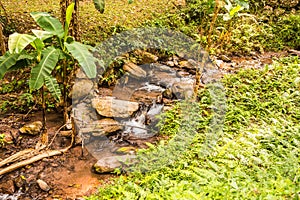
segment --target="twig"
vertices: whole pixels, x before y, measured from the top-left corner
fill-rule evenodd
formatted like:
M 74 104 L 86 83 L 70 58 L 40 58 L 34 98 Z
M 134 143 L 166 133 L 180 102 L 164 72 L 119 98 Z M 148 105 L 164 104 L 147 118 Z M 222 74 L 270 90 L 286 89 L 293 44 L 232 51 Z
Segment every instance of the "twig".
M 59 132 L 60 132 L 62 128 L 63 128 L 68 124 L 65 124 L 61 126 L 55 133 L 53 138 L 52 139 L 50 143 L 47 147 L 48 148 L 51 146 L 54 141 L 54 140 Z

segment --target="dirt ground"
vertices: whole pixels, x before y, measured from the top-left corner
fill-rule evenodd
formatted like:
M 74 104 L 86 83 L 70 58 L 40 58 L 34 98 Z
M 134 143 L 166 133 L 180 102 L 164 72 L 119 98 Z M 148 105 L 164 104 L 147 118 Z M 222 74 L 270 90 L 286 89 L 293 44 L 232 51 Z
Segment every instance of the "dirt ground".
M 101 175 L 92 172 L 92 166 L 97 160 L 90 155 L 84 148 L 83 152 L 81 146 L 75 146 L 62 155 L 47 158 L 4 175 L 0 179 L 0 193 L 12 194 L 18 191 L 22 193 L 18 199 L 75 199 L 86 195 L 90 195 L 96 192 L 98 187 L 103 183 L 107 182 L 111 178 L 115 176 L 111 174 Z M 13 135 L 12 144 L 7 145 L 3 148 L 0 148 L 0 158 L 3 159 L 17 152 L 27 148 L 34 148 L 35 144 L 39 140 L 39 136 L 18 135 L 17 130 L 27 121 L 31 122 L 32 121 L 41 120 L 43 114 L 39 113 L 33 113 L 25 120 L 21 118 L 25 115 L 12 115 L 1 116 L 0 121 L 0 131 L 10 137 Z M 47 123 L 50 139 L 51 140 L 55 132 L 62 124 L 61 114 L 57 113 L 51 113 L 47 115 Z M 53 149 L 61 149 L 69 145 L 71 139 L 59 136 L 53 142 Z M 47 192 L 40 189 L 37 183 L 38 178 L 44 181 L 52 188 Z

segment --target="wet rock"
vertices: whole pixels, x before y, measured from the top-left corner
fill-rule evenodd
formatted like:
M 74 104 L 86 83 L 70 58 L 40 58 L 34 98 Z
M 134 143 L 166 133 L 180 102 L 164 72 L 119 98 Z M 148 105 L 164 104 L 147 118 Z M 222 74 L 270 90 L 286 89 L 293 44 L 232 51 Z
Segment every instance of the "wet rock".
M 139 50 L 137 50 L 133 53 L 138 57 L 139 61 L 140 59 L 139 64 L 153 63 L 157 62 L 158 58 L 157 56 L 145 51 Z
M 36 121 L 30 124 L 25 125 L 21 128 L 18 130 L 23 134 L 36 135 L 40 133 L 43 125 L 41 121 Z
M 133 102 L 122 100 L 116 99 L 113 97 L 99 97 L 101 98 L 96 98 L 92 99 L 92 105 L 97 111 L 101 116 L 108 117 L 112 117 L 125 118 L 129 117 L 135 112 L 139 109 L 139 105 L 137 102 Z
M 117 121 L 110 118 L 105 118 L 100 120 L 94 121 L 90 126 L 89 124 L 88 128 L 82 128 L 80 131 L 83 133 L 92 133 L 93 136 L 100 136 L 107 135 L 107 134 L 115 132 L 122 129 L 122 125 L 117 122 Z
M 129 62 L 130 63 L 125 63 L 123 67 L 123 70 L 129 72 L 133 77 L 140 78 L 146 77 L 147 74 L 146 71 L 145 71 L 139 66 L 133 63 Z
M 0 193 L 7 194 L 13 194 L 15 192 L 15 188 L 14 183 L 12 180 L 10 180 L 6 181 L 7 182 L 1 184 L 0 187 Z
M 102 158 L 98 160 L 96 164 L 94 164 L 94 168 L 97 173 L 108 173 L 112 172 L 116 169 L 122 167 L 127 164 L 128 164 L 127 162 L 133 163 L 134 160 L 136 156 L 134 155 L 121 155 L 119 156 L 111 156 Z
M 51 189 L 49 185 L 44 181 L 40 179 L 38 179 L 37 182 L 38 185 L 42 190 L 47 192 Z
M 92 81 L 88 79 L 84 79 L 82 80 L 77 80 L 73 86 L 71 93 L 72 97 L 72 99 L 80 99 L 89 95 L 94 85 Z

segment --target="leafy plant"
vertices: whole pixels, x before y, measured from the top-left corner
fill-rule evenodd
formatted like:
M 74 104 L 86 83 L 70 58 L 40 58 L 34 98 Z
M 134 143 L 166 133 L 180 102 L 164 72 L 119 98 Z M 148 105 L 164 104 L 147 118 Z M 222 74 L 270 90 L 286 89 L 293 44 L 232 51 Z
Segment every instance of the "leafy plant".
M 89 78 L 94 78 L 96 75 L 96 61 L 88 49 L 89 47 L 78 42 L 68 35 L 69 27 L 74 7 L 74 2 L 66 9 L 65 23 L 65 27 L 63 27 L 59 20 L 44 12 L 34 12 L 30 14 L 35 21 L 43 30 L 32 30 L 33 35 L 16 33 L 10 35 L 8 43 L 9 51 L 4 56 L 0 57 L 0 79 L 4 76 L 6 72 L 28 66 L 28 63 L 32 63 L 31 75 L 29 81 L 29 87 L 31 91 L 37 90 L 41 90 L 43 106 L 43 111 L 45 112 L 44 88 L 47 87 L 50 92 L 58 102 L 61 98 L 61 94 L 63 94 L 62 98 L 64 105 L 64 119 L 66 123 L 68 118 L 67 109 L 67 96 L 68 78 L 70 73 L 67 68 L 74 65 L 76 60 Z M 60 74 L 63 80 L 62 89 L 59 85 L 57 80 L 53 75 L 56 74 Z M 31 46 L 34 50 L 26 50 L 27 46 Z M 31 62 L 21 62 L 28 59 Z M 45 117 L 44 119 L 44 128 L 45 126 Z

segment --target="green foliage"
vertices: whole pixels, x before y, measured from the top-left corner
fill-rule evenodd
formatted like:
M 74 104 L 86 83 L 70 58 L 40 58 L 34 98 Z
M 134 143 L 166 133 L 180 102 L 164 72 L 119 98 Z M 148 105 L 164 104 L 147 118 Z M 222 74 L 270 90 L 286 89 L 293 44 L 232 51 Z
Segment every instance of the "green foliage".
M 74 7 L 74 3 L 67 8 L 66 17 L 65 30 L 59 20 L 51 16 L 50 14 L 42 12 L 34 12 L 30 14 L 36 22 L 43 30 L 32 30 L 34 35 L 14 33 L 15 34 L 10 35 L 8 44 L 9 46 L 9 52 L 0 58 L 0 78 L 2 78 L 6 72 L 17 67 L 23 67 L 28 65 L 28 62 L 20 63 L 21 60 L 33 60 L 34 65 L 32 68 L 29 83 L 30 90 L 38 90 L 45 84 L 56 100 L 59 101 L 61 93 L 57 80 L 52 75 L 54 70 L 57 73 L 62 73 L 55 67 L 61 63 L 67 63 L 74 66 L 73 58 L 78 60 L 79 64 L 90 78 L 94 78 L 96 75 L 96 70 L 95 59 L 89 51 L 87 46 L 75 41 L 68 34 L 69 25 Z M 30 51 L 34 56 L 28 56 L 27 52 L 23 49 L 30 45 L 33 47 L 35 51 Z M 67 78 L 68 73 L 62 75 Z M 21 65 L 15 65 L 19 63 Z
M 6 141 L 5 140 L 5 134 L 0 134 L 0 148 L 3 147 Z
M 204 47 L 208 47 L 209 52 L 232 54 L 248 54 L 255 51 L 259 52 L 284 50 L 286 47 L 299 49 L 299 10 L 294 11 L 294 13 L 290 13 L 289 8 L 285 8 L 283 14 L 277 15 L 275 10 L 278 6 L 271 7 L 271 11 L 267 12 L 264 7 L 268 2 L 254 1 L 221 1 L 220 9 L 218 11 L 214 0 L 206 0 L 202 1 L 187 1 L 187 6 L 181 9 L 177 12 L 167 13 L 160 16 L 156 19 L 147 22 L 146 25 L 160 27 L 166 27 L 180 31 L 190 36 L 199 42 Z M 210 30 L 212 25 L 211 43 L 208 42 Z M 215 14 L 218 15 L 214 24 L 212 23 Z
M 211 100 L 206 89 L 199 93 L 200 103 L 185 117 L 185 113 L 179 121 L 174 120 L 174 116 L 166 114 L 173 126 L 168 125 L 168 133 L 177 132 L 169 142 L 162 141 L 157 147 L 152 146 L 147 150 L 140 151 L 139 156 L 141 161 L 127 177 L 122 176 L 114 181 L 114 185 L 109 185 L 99 190 L 99 194 L 87 198 L 91 199 L 299 199 L 300 187 L 300 164 L 299 160 L 300 152 L 300 127 L 299 123 L 300 115 L 300 95 L 299 91 L 300 61 L 297 57 L 291 57 L 278 62 L 261 70 L 242 70 L 235 75 L 227 75 L 223 81 L 225 87 L 227 100 L 227 110 L 223 132 L 217 142 L 213 153 L 208 156 L 203 155 L 203 145 L 207 139 L 207 134 L 211 117 L 210 106 Z M 197 131 L 192 138 L 185 138 L 191 141 L 188 146 L 183 147 L 179 140 L 174 143 L 174 138 L 183 130 L 188 130 L 187 122 L 197 125 Z M 164 155 L 167 147 L 173 149 L 173 154 Z M 182 128 L 177 128 L 179 123 Z M 172 143 L 178 145 L 168 145 Z
M 103 12 L 104 14 L 105 4 L 105 0 L 93 0 L 95 8 L 102 14 Z

